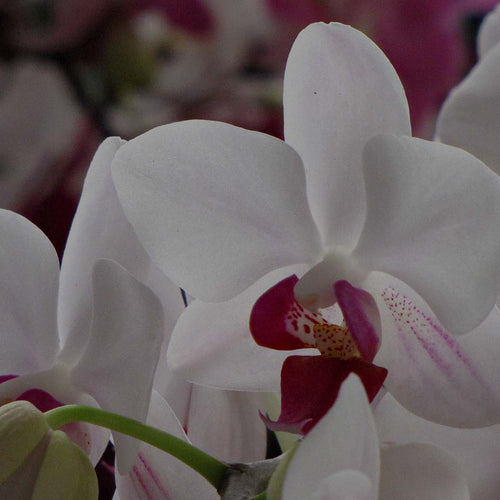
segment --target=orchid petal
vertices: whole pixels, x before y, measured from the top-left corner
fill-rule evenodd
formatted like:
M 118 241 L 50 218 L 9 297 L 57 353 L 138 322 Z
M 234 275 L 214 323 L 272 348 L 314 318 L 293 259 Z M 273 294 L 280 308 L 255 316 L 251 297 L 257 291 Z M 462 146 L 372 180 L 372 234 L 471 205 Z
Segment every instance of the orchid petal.
M 142 500 L 146 498 L 153 500 L 182 500 L 188 498 L 204 500 L 215 500 L 219 497 L 214 489 L 204 478 L 170 455 L 147 444 L 141 443 L 138 457 L 130 472 L 126 475 L 116 474 L 117 493 L 121 500 Z M 162 398 L 153 391 L 147 424 L 185 440 L 187 439 L 175 415 Z
M 359 359 L 343 360 L 336 358 L 328 358 L 319 356 L 290 356 L 284 361 L 281 374 L 281 413 L 276 423 L 265 417 L 262 417 L 268 428 L 274 431 L 282 431 L 305 434 L 309 432 L 334 404 L 337 399 L 342 383 L 351 373 L 355 373 L 363 383 L 369 401 L 373 400 L 379 391 L 387 374 L 387 370 Z
M 116 137 L 105 140 L 101 145 L 95 155 L 88 171 L 79 205 L 72 225 L 62 262 L 58 310 L 59 328 L 65 341 L 62 360 L 76 360 L 82 353 L 88 340 L 88 334 L 92 317 L 92 269 L 96 260 L 100 258 L 114 260 L 127 269 L 135 278 L 151 287 L 162 299 L 167 321 L 166 328 L 168 333 L 173 327 L 173 323 L 182 310 L 183 306 L 179 290 L 157 269 L 153 267 L 149 257 L 141 246 L 133 229 L 123 213 L 111 176 L 111 162 L 116 152 L 125 142 Z
M 111 433 L 109 429 L 84 422 L 66 424 L 61 428 L 88 456 L 94 468 L 100 460 L 108 445 L 111 437 Z M 82 405 L 97 407 L 99 406 L 91 395 L 82 393 L 72 401 L 67 403 Z
M 198 386 L 193 386 L 190 403 L 187 431 L 188 438 L 195 446 L 225 462 L 230 463 L 252 462 L 265 459 L 267 438 L 265 426 L 259 416 L 259 408 L 261 404 L 259 394 L 239 391 L 225 391 Z
M 223 301 L 235 296 L 269 271 L 286 265 L 315 261 L 320 251 L 319 237 L 310 213 L 306 197 L 304 172 L 300 158 L 289 146 L 275 138 L 222 123 L 205 121 L 187 121 L 156 128 L 130 141 L 119 150 L 112 163 L 113 177 L 125 212 L 150 256 L 163 272 L 191 295 L 205 301 Z
M 498 296 L 500 280 L 500 232 L 492 230 L 500 225 L 500 178 L 471 155 L 454 147 L 413 138 L 378 136 L 369 142 L 365 150 L 365 174 L 367 190 L 368 210 L 366 223 L 353 257 L 370 269 L 389 273 L 408 284 L 427 301 L 442 323 L 454 334 L 468 333 L 481 322 L 492 309 Z
M 374 422 L 364 388 L 356 376 L 351 375 L 343 384 L 337 402 L 300 444 L 290 462 L 283 486 L 283 498 L 287 500 L 302 500 L 315 491 L 322 480 L 337 472 L 347 469 L 356 470 L 366 475 L 371 481 L 376 492 L 378 487 L 379 475 L 379 445 Z
M 227 302 L 213 304 L 196 301 L 192 302 L 180 317 L 172 334 L 167 353 L 167 359 L 170 369 L 183 376 L 188 380 L 200 385 L 232 390 L 269 391 L 279 391 L 281 366 L 289 351 L 276 351 L 262 347 L 256 344 L 249 331 L 250 311 L 257 300 L 267 289 L 278 281 L 294 272 L 303 273 L 303 266 L 294 266 L 278 270 L 268 274 L 244 292 Z M 313 352 L 305 349 L 299 352 Z
M 145 420 L 152 387 L 153 378 L 162 340 L 163 316 L 160 303 L 149 289 L 136 280 L 114 261 L 98 260 L 93 275 L 94 297 L 94 311 L 91 335 L 86 350 L 72 374 L 75 385 L 92 395 L 102 408 L 139 420 Z M 119 470 L 126 471 L 135 458 L 137 441 L 116 433 L 115 438 L 118 451 L 117 458 Z
M 500 390 L 496 382 L 500 376 L 498 360 L 500 353 L 499 333 L 500 329 L 500 311 L 495 307 L 486 320 L 477 328 L 468 334 L 458 337 L 452 335 L 443 328 L 426 303 L 405 284 L 380 273 L 374 273 L 365 286 L 374 292 L 382 321 L 382 345 L 374 361 L 388 369 L 388 375 L 385 386 L 401 404 L 417 415 L 435 422 L 460 427 L 476 427 L 500 423 Z
M 59 342 L 57 333 L 56 310 L 59 269 L 58 257 L 53 247 L 45 235 L 29 221 L 16 213 L 0 209 L 0 231 L 2 236 L 0 244 L 0 300 L 1 322 L 0 371 L 2 375 L 13 374 L 19 375 L 38 371 L 50 367 L 56 356 Z
M 322 235 L 325 246 L 336 245 L 353 248 L 359 236 L 365 214 L 365 209 L 362 170 L 362 152 L 366 141 L 374 135 L 384 133 L 411 134 L 408 107 L 403 88 L 394 69 L 381 50 L 367 37 L 351 27 L 333 23 L 328 25 L 317 23 L 311 25 L 300 33 L 291 49 L 286 68 L 284 86 L 284 98 L 285 140 L 297 151 L 303 160 L 306 172 L 308 196 L 312 212 Z
M 367 475 L 358 471 L 350 470 L 343 470 L 333 474 L 322 480 L 319 486 L 310 497 L 313 500 L 377 500 L 378 497 L 370 479 Z
M 500 42 L 500 6 L 498 6 L 491 12 L 490 12 L 482 22 L 480 28 L 478 35 L 478 51 L 481 59 L 485 57 L 486 53 Z
M 192 384 L 188 382 L 183 378 L 169 369 L 165 357 L 166 357 L 162 352 L 156 371 L 153 386 L 156 391 L 166 400 L 180 421 L 184 428 L 187 424 L 189 416 L 189 410 L 192 388 Z M 162 370 L 159 371 L 160 365 Z
M 500 174 L 500 148 L 496 131 L 500 128 L 500 45 L 493 46 L 461 83 L 452 91 L 444 103 L 441 110 L 437 121 L 436 130 L 437 137 L 443 142 L 465 149 L 483 161 L 498 174 Z
M 500 478 L 498 474 L 498 468 L 500 437 L 500 426 L 496 425 L 478 429 L 464 429 L 445 426 L 433 423 L 419 417 L 405 409 L 390 394 L 386 394 L 375 410 L 375 418 L 379 435 L 381 442 L 385 442 L 400 445 L 416 442 L 431 444 L 438 446 L 452 454 L 459 463 L 467 481 L 470 492 L 471 498 L 485 500 L 497 500 L 500 489 Z
M 0 384 L 0 400 L 6 401 L 19 399 L 28 400 L 43 411 L 61 404 L 80 404 L 92 406 L 97 406 L 96 401 L 88 394 L 83 393 L 73 386 L 70 379 L 70 374 L 67 367 L 57 362 L 50 369 L 14 377 Z M 110 434 L 109 430 L 81 422 L 73 424 L 68 424 L 62 429 L 86 452 L 94 466 L 98 462 L 108 443 Z
M 381 327 L 380 316 L 374 299 L 369 293 L 362 289 L 353 287 L 349 282 L 342 280 L 334 283 L 334 291 L 346 323 L 352 336 L 358 350 L 363 360 L 371 363 L 380 347 Z
M 381 449 L 381 472 L 379 497 L 385 500 L 398 500 L 402 498 L 410 500 L 469 500 L 470 496 L 466 482 L 459 465 L 454 457 L 438 447 L 427 444 L 416 443 L 400 446 L 392 446 Z

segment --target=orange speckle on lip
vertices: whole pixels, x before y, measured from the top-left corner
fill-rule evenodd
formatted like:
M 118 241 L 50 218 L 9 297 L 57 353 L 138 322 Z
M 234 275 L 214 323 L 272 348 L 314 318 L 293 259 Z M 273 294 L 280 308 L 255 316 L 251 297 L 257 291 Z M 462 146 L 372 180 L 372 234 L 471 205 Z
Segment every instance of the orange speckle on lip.
M 349 330 L 346 326 L 342 326 L 331 324 L 317 324 L 313 326 L 313 334 L 316 341 L 316 348 L 320 351 L 321 355 L 327 358 L 337 358 L 345 360 L 362 358 L 353 340 Z

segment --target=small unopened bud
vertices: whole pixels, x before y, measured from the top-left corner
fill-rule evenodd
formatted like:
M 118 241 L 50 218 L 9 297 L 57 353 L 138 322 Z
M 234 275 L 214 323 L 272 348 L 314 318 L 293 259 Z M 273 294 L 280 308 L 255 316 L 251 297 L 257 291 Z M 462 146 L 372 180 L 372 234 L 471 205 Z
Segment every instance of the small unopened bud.
M 54 431 L 48 426 L 43 413 L 27 401 L 17 401 L 0 406 L 0 498 L 23 500 L 98 500 L 98 486 L 95 472 L 86 454 L 61 431 Z

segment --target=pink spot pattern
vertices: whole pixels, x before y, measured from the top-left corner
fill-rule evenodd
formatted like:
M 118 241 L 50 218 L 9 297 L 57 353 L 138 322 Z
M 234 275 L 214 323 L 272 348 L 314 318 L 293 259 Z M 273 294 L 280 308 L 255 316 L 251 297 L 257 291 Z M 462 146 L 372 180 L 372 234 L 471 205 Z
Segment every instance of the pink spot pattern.
M 457 365 L 456 361 L 459 361 L 460 369 L 465 368 L 478 382 L 485 383 L 473 363 L 462 349 L 457 339 L 439 325 L 436 320 L 427 314 L 413 303 L 409 298 L 392 287 L 383 289 L 382 297 L 390 312 L 397 326 L 400 339 L 405 348 L 418 365 L 417 358 L 412 351 L 415 349 L 413 340 L 417 341 L 419 346 L 423 349 L 436 368 L 450 380 L 456 380 Z

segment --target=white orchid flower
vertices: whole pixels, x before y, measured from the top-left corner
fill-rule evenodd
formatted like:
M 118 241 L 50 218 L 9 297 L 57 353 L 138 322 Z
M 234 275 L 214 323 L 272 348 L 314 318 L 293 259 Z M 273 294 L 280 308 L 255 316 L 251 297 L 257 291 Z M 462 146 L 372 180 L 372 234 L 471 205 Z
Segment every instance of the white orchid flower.
M 333 284 L 342 279 L 373 294 L 382 320 L 382 344 L 374 361 L 389 370 L 385 387 L 414 412 L 445 424 L 482 426 L 500 421 L 500 395 L 489 372 L 491 337 L 472 345 L 451 335 L 468 332 L 484 321 L 494 306 L 500 283 L 500 213 L 500 180 L 483 163 L 458 148 L 408 137 L 410 130 L 407 104 L 399 79 L 386 57 L 367 37 L 352 28 L 337 24 L 312 24 L 300 34 L 291 51 L 284 79 L 285 141 L 217 122 L 189 121 L 159 127 L 125 144 L 113 158 L 113 176 L 122 205 L 140 240 L 158 268 L 196 299 L 179 318 L 167 352 L 170 366 L 193 383 L 231 389 L 271 391 L 279 390 L 279 369 L 290 352 L 275 352 L 255 345 L 247 327 L 252 307 L 265 291 L 287 276 L 299 275 L 294 297 L 311 310 L 335 303 Z M 486 407 L 473 395 L 488 394 L 490 404 Z M 494 309 L 489 323 L 498 320 Z M 396 342 L 398 351 L 387 348 Z

